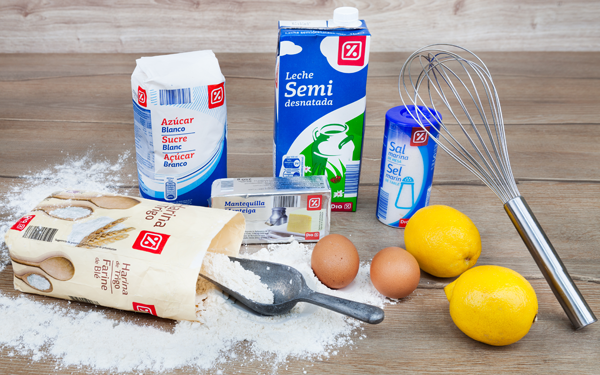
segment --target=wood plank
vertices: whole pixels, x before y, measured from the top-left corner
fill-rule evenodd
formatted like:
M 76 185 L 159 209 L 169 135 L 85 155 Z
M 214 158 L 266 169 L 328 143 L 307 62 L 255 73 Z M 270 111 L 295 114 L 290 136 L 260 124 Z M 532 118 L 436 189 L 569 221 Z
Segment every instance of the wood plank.
M 0 4 L 0 52 L 58 52 L 62 53 L 171 52 L 211 49 L 221 52 L 273 52 L 277 43 L 277 20 L 330 19 L 337 3 L 300 1 L 286 2 L 284 7 L 276 0 L 238 2 L 234 1 L 183 1 L 155 2 L 147 0 L 132 1 L 81 3 L 74 0 L 34 3 L 23 0 L 8 0 Z M 600 49 L 600 32 L 596 23 L 600 15 L 600 5 L 595 0 L 578 0 L 550 3 L 538 0 L 521 3 L 487 0 L 450 2 L 418 0 L 403 2 L 388 2 L 381 0 L 360 0 L 347 5 L 357 6 L 373 34 L 372 51 L 410 51 L 433 42 L 446 41 L 467 45 L 472 49 L 492 51 L 584 51 Z
M 302 373 L 306 369 L 308 374 L 384 374 L 441 372 L 452 373 L 545 372 L 573 372 L 575 368 L 580 374 L 594 374 L 597 366 L 597 353 L 600 330 L 597 324 L 574 333 L 559 306 L 553 303 L 554 297 L 550 292 L 544 289 L 542 280 L 532 280 L 540 305 L 538 318 L 527 336 L 517 343 L 506 347 L 493 347 L 473 341 L 456 328 L 450 317 L 446 297 L 441 289 L 417 289 L 416 293 L 396 304 L 385 308 L 386 318 L 380 325 L 365 325 L 362 332 L 367 339 L 357 340 L 353 347 L 342 348 L 339 353 L 324 360 L 311 361 L 303 360 L 291 360 L 280 373 Z M 0 364 L 0 369 L 8 374 L 54 373 L 59 374 L 88 374 L 90 369 L 71 367 L 55 369 L 55 363 L 51 360 L 32 362 L 28 356 L 13 354 L 9 361 L 3 360 Z M 71 308 L 104 312 L 117 322 L 122 320 L 142 325 L 153 319 L 144 319 L 135 314 L 71 302 Z M 239 359 L 230 361 L 223 373 L 257 374 L 266 372 L 259 362 L 244 362 L 244 357 L 240 354 Z M 583 293 L 594 296 L 587 300 L 597 311 L 600 307 L 600 286 L 592 284 L 578 283 Z M 172 329 L 172 322 L 156 319 L 150 324 L 166 330 Z M 195 369 L 187 368 L 168 372 L 174 374 L 188 374 L 197 373 Z M 8 280 L 6 270 L 1 275 L 0 289 L 5 291 Z M 0 356 L 5 359 L 12 349 L 0 349 Z M 564 346 L 570 350 L 557 350 L 557 342 Z M 43 301 L 44 297 L 32 295 L 31 299 Z
M 531 52 L 525 51 L 517 53 L 495 52 L 487 52 L 483 50 L 470 48 L 482 59 L 494 77 L 504 76 L 502 77 L 555 78 L 565 78 L 594 79 L 600 77 L 600 73 L 596 67 L 597 63 L 596 52 L 585 52 L 577 53 L 577 59 L 573 59 L 573 55 L 569 53 L 553 52 Z M 369 77 L 397 77 L 401 67 L 414 50 L 407 52 L 375 52 L 370 54 L 369 67 Z
M 539 301 L 539 311 L 538 318 L 527 335 L 517 343 L 506 347 L 494 347 L 482 344 L 468 338 L 453 323 L 448 312 L 448 303 L 442 289 L 418 288 L 415 293 L 395 305 L 385 307 L 386 319 L 379 325 L 365 325 L 361 333 L 367 337 L 362 340 L 356 339 L 353 346 L 340 349 L 337 354 L 323 360 L 312 361 L 291 359 L 280 373 L 303 373 L 306 368 L 308 374 L 396 374 L 400 372 L 423 373 L 432 372 L 459 373 L 540 372 L 571 372 L 575 369 L 582 374 L 593 374 L 597 368 L 597 355 L 600 326 L 596 324 L 574 333 L 567 319 L 543 280 L 531 280 Z M 60 374 L 88 374 L 90 369 L 73 367 L 57 368 L 54 360 L 31 361 L 30 356 L 17 354 L 11 348 L 1 348 L 0 358 L 11 358 L 0 362 L 0 371 L 9 374 L 51 373 Z M 163 319 L 150 318 L 137 314 L 72 302 L 69 308 L 81 311 L 96 311 L 104 313 L 116 322 L 125 321 L 141 326 L 146 324 L 169 331 L 173 328 L 173 323 Z M 258 361 L 244 362 L 243 347 L 235 352 L 241 355 L 227 363 L 224 373 L 256 374 L 266 371 Z M 592 309 L 600 310 L 600 284 L 578 282 L 578 286 L 585 295 Z M 9 267 L 0 274 L 0 290 L 6 291 L 12 288 L 11 271 Z M 67 308 L 66 301 L 32 295 L 27 297 L 44 303 L 54 303 Z M 168 372 L 175 374 L 186 374 L 197 373 L 196 369 L 186 368 Z M 570 350 L 557 350 L 558 343 Z M 101 371 L 97 374 L 114 373 Z
M 515 345 L 499 348 L 483 345 L 468 338 L 455 327 L 448 313 L 448 303 L 441 289 L 453 279 L 439 279 L 423 273 L 419 286 L 415 293 L 397 304 L 386 307 L 386 318 L 381 325 L 364 327 L 365 340 L 357 340 L 352 349 L 344 348 L 325 361 L 290 360 L 286 371 L 331 374 L 362 374 L 366 373 L 387 374 L 407 371 L 421 373 L 435 370 L 456 373 L 470 372 L 491 373 L 549 369 L 564 372 L 576 368 L 579 373 L 594 373 L 600 336 L 600 325 L 596 324 L 574 334 L 566 317 L 495 197 L 486 187 L 441 185 L 433 187 L 432 204 L 448 204 L 467 214 L 477 225 L 482 236 L 483 252 L 477 265 L 494 264 L 509 267 L 523 274 L 533 285 L 539 300 L 539 316 L 530 333 Z M 523 192 L 592 309 L 600 312 L 600 253 L 597 249 L 600 235 L 595 229 L 600 225 L 600 190 L 596 184 L 566 184 L 533 182 L 522 185 Z M 374 217 L 376 186 L 361 187 L 357 213 L 335 213 L 332 218 L 332 232 L 347 234 L 358 248 L 361 260 L 368 261 L 384 246 L 403 246 L 402 230 L 384 226 Z M 156 319 L 143 315 L 49 298 L 31 295 L 27 297 L 43 303 L 53 303 L 79 311 L 100 311 L 111 319 L 156 327 L 168 331 L 173 329 L 174 323 L 164 319 Z M 55 370 L 55 361 L 45 360 L 31 363 L 28 356 L 14 354 L 11 348 L 0 349 L 0 359 L 11 353 L 11 361 L 0 361 L 0 370 L 5 373 L 24 374 L 33 372 L 65 374 L 87 374 L 87 368 L 63 368 Z M 241 356 L 226 367 L 227 372 L 250 374 L 261 371 L 260 363 L 244 363 Z M 0 275 L 0 292 L 10 296 L 20 295 L 12 287 L 12 271 L 9 265 Z M 0 186 L 2 196 L 15 185 L 4 181 Z M 174 371 L 175 375 L 195 372 L 190 368 Z M 568 347 L 569 351 L 557 351 L 557 342 Z M 254 252 L 261 245 L 253 245 L 245 250 Z M 132 194 L 131 188 L 121 192 Z
M 43 80 L 0 82 L 0 102 L 4 104 L 0 111 L 0 119 L 55 120 L 64 121 L 132 123 L 130 76 L 121 75 L 63 77 Z M 598 123 L 598 118 L 593 112 L 600 102 L 600 87 L 592 80 L 548 78 L 544 79 L 530 78 L 503 78 L 495 81 L 500 94 L 505 124 L 509 126 L 523 124 L 577 124 Z M 273 125 L 274 86 L 272 81 L 249 78 L 227 78 L 228 111 L 230 127 L 271 129 Z M 385 112 L 390 108 L 402 104 L 396 86 L 397 79 L 389 77 L 371 77 L 367 84 L 367 126 L 383 127 Z
M 132 124 L 132 114 L 130 92 L 130 75 L 133 71 L 136 55 L 130 55 L 131 61 L 119 55 L 48 56 L 48 64 L 44 64 L 47 55 L 0 55 L 0 104 L 0 119 L 59 121 L 108 122 Z M 596 53 L 584 54 L 584 58 L 571 63 L 567 74 L 558 68 L 564 60 L 564 54 L 532 54 L 520 59 L 504 58 L 505 53 L 488 54 L 490 62 L 498 66 L 499 75 L 495 80 L 502 103 L 505 122 L 508 126 L 522 124 L 576 124 L 599 123 L 594 111 L 600 103 L 600 88 L 593 79 L 583 79 L 600 55 Z M 227 78 L 228 111 L 230 128 L 272 130 L 274 91 L 273 79 L 274 57 L 268 54 L 253 54 L 245 55 L 225 54 L 222 59 L 223 70 Z M 371 64 L 372 75 L 367 83 L 367 126 L 383 127 L 385 111 L 401 103 L 396 84 L 403 54 L 374 54 L 375 59 Z M 36 73 L 32 72 L 36 63 L 47 67 Z M 539 65 L 546 66 L 535 73 L 533 67 Z M 544 61 L 555 59 L 554 63 L 544 65 Z M 246 61 L 235 68 L 240 60 Z
M 600 323 L 575 332 L 493 192 L 443 153 L 439 154 L 430 203 L 450 205 L 469 215 L 480 231 L 483 249 L 477 265 L 494 264 L 509 267 L 524 275 L 533 285 L 539 300 L 539 315 L 529 334 L 515 345 L 497 348 L 474 342 L 457 329 L 450 318 L 443 288 L 453 279 L 442 279 L 423 273 L 417 292 L 394 305 L 387 305 L 385 322 L 376 326 L 364 325 L 365 338 L 325 360 L 291 360 L 279 373 L 340 374 L 381 374 L 445 372 L 452 373 L 575 372 L 585 374 L 597 373 L 600 344 Z M 600 315 L 600 183 L 597 171 L 599 152 L 595 140 L 600 138 L 600 127 L 595 115 L 600 99 L 599 89 L 584 79 L 588 72 L 597 82 L 597 53 L 583 54 L 573 61 L 572 54 L 514 54 L 490 53 L 491 68 L 498 71 L 497 85 L 510 93 L 502 105 L 511 123 L 506 128 L 512 164 L 520 189 L 592 309 Z M 31 189 L 31 181 L 18 177 L 56 166 L 68 157 L 117 162 L 118 156 L 129 150 L 130 156 L 112 182 L 120 193 L 138 196 L 129 85 L 135 55 L 0 55 L 0 197 Z M 272 98 L 272 54 L 228 54 L 218 56 L 228 78 L 229 130 L 229 173 L 231 177 L 271 176 Z M 369 262 L 380 249 L 389 246 L 404 246 L 403 231 L 380 224 L 375 216 L 383 127 L 383 112 L 397 100 L 395 74 L 406 55 L 399 53 L 374 54 L 368 90 L 368 113 L 362 174 L 357 213 L 333 213 L 331 232 L 345 234 L 356 244 L 362 261 Z M 56 368 L 58 362 L 49 358 L 33 362 L 31 356 L 0 347 L 0 373 L 15 374 L 45 373 L 68 374 L 88 374 L 89 368 Z M 154 327 L 171 332 L 175 323 L 165 319 L 38 296 L 28 296 L 41 303 L 53 303 L 78 311 L 100 311 L 113 320 Z M 244 344 L 238 350 L 239 357 L 225 365 L 224 373 L 271 373 L 267 364 L 243 361 Z M 18 296 L 12 285 L 12 268 L 8 265 L 0 274 L 0 294 Z M 0 210 L 0 220 L 7 221 L 13 209 Z M 198 373 L 196 369 L 184 368 L 169 373 L 180 374 Z M 5 243 L 0 249 L 0 263 L 7 264 Z M 99 89 L 90 94 L 85 82 L 93 82 Z M 243 249 L 254 252 L 262 246 L 253 245 Z
M 531 207 L 541 225 L 574 278 L 600 283 L 600 252 L 597 245 L 600 241 L 600 232 L 596 230 L 600 225 L 600 185 L 583 183 L 527 182 L 520 185 L 521 192 Z M 431 204 L 444 204 L 455 208 L 469 216 L 478 228 L 482 239 L 483 250 L 478 264 L 496 264 L 511 268 L 531 279 L 541 278 L 540 272 L 514 228 L 497 197 L 486 186 L 448 185 L 433 185 L 431 196 Z M 331 232 L 347 235 L 355 244 L 363 261 L 368 261 L 380 250 L 389 246 L 397 246 L 404 247 L 403 230 L 382 225 L 375 217 L 378 186 L 360 186 L 357 213 L 333 213 L 331 220 Z M 30 183 L 14 179 L 0 179 L 0 194 L 4 195 L 9 191 L 30 189 Z M 439 283 L 445 281 L 423 273 L 422 283 Z M 119 190 L 124 194 L 140 196 L 135 187 L 127 187 Z M 0 213 L 0 217 L 7 221 L 6 213 Z M 248 247 L 255 250 L 261 249 L 260 245 Z
M 3 135 L 0 150 L 0 158 L 6 162 L 0 167 L 0 176 L 17 177 L 34 168 L 45 169 L 64 162 L 67 154 L 71 157 L 78 158 L 88 154 L 116 163 L 125 151 L 132 156 L 125 161 L 123 176 L 135 176 L 126 180 L 128 185 L 137 185 L 133 125 L 119 123 L 51 122 L 12 121 L 0 120 L 0 131 Z M 571 125 L 567 126 L 539 125 L 532 128 L 521 126 L 511 126 L 506 129 L 512 168 L 517 181 L 548 179 L 560 181 L 600 181 L 597 171 L 600 152 L 596 141 L 600 136 L 600 125 Z M 263 177 L 272 175 L 272 130 L 247 130 L 234 124 L 229 126 L 228 139 L 228 172 L 230 177 Z M 377 185 L 379 180 L 383 134 L 383 127 L 368 127 L 366 130 L 360 184 L 365 185 Z M 433 184 L 479 183 L 473 175 L 439 149 Z M 47 141 L 60 137 L 60 143 Z
M 531 207 L 545 231 L 571 272 L 581 278 L 591 277 L 600 282 L 600 252 L 596 246 L 600 241 L 600 235 L 593 228 L 600 224 L 600 186 L 596 184 L 575 184 L 546 182 L 529 182 L 520 185 L 521 192 Z M 486 186 L 444 185 L 433 185 L 430 204 L 443 204 L 456 208 L 470 217 L 478 228 L 482 237 L 482 254 L 478 264 L 497 264 L 511 268 L 530 278 L 542 277 L 540 273 L 505 212 L 501 203 Z M 359 193 L 358 208 L 357 213 L 335 213 L 332 217 L 332 231 L 342 234 L 352 232 L 350 238 L 361 252 L 362 259 L 370 259 L 380 250 L 389 246 L 397 246 L 404 247 L 403 231 L 383 225 L 375 217 L 378 186 L 361 186 Z M 427 275 L 428 282 L 439 280 Z
M 157 53 L 74 54 L 46 53 L 2 53 L 0 57 L 0 81 L 14 81 L 64 77 L 99 75 L 131 75 L 135 67 L 135 60 L 143 56 L 162 55 Z M 486 64 L 494 76 L 541 78 L 564 78 L 593 79 L 600 78 L 600 72 L 597 68 L 599 52 L 578 52 L 576 60 L 570 53 L 552 52 L 521 52 L 517 53 L 487 52 L 475 50 Z M 264 53 L 216 53 L 221 69 L 226 77 L 249 78 L 274 80 L 275 51 Z M 397 77 L 399 70 L 410 54 L 409 52 L 372 52 L 369 57 L 369 77 Z

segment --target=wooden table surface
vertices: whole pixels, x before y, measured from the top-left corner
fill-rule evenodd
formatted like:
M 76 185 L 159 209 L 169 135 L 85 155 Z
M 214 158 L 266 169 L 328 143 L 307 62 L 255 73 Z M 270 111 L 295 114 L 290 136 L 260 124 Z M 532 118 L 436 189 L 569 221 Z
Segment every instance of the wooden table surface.
M 363 327 L 367 338 L 326 360 L 313 363 L 294 359 L 281 373 L 301 373 L 306 366 L 312 374 L 394 374 L 407 372 L 530 373 L 600 373 L 600 322 L 575 332 L 503 209 L 502 204 L 490 190 L 443 152 L 439 152 L 430 203 L 450 205 L 468 215 L 481 232 L 482 254 L 477 265 L 496 264 L 514 269 L 531 282 L 539 299 L 538 319 L 524 339 L 508 347 L 493 347 L 471 340 L 455 327 L 448 312 L 448 304 L 442 288 L 454 279 L 439 279 L 423 273 L 417 292 L 395 305 L 385 307 L 386 318 L 382 324 Z M 600 122 L 598 114 L 600 106 L 600 53 L 481 53 L 493 74 L 502 102 L 511 162 L 518 185 L 591 308 L 600 317 Z M 130 80 L 138 55 L 124 54 L 0 54 L 0 194 L 6 194 L 24 174 L 63 163 L 67 152 L 72 158 L 87 155 L 115 162 L 127 150 L 135 156 Z M 272 172 L 273 85 L 275 56 L 271 54 L 217 54 L 227 81 L 228 129 L 228 169 L 230 177 L 270 176 Z M 369 261 L 383 247 L 404 245 L 402 230 L 387 227 L 376 221 L 375 212 L 385 111 L 400 103 L 396 77 L 408 53 L 373 53 L 371 57 L 367 90 L 367 113 L 362 172 L 357 213 L 333 213 L 330 231 L 351 236 L 363 261 Z M 8 348 L 0 348 L 0 373 L 32 373 L 87 374 L 89 369 L 68 368 L 56 371 L 53 360 L 34 362 L 23 356 L 7 357 Z M 131 156 L 120 172 L 123 181 L 120 192 L 138 196 L 135 157 Z M 12 286 L 12 269 L 9 264 L 0 274 L 0 293 L 12 296 L 17 295 Z M 94 307 L 116 318 L 140 321 L 139 314 Z M 242 366 L 243 362 L 232 362 L 228 370 L 250 374 L 257 371 L 253 364 Z M 89 305 L 70 303 L 71 309 L 90 309 Z M 154 324 L 170 328 L 173 322 L 158 320 Z M 196 373 L 189 367 L 172 373 Z M 52 299 L 31 295 L 34 300 L 47 301 Z M 0 215 L 7 216 L 6 209 L 0 209 Z

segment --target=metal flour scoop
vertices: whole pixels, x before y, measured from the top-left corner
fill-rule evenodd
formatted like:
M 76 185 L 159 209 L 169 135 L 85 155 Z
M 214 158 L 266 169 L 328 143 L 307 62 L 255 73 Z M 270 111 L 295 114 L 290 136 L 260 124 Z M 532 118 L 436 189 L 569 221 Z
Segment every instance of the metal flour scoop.
M 261 282 L 265 284 L 274 295 L 274 304 L 257 303 L 234 291 L 202 274 L 200 275 L 214 284 L 251 310 L 261 315 L 273 316 L 287 313 L 299 302 L 308 302 L 371 324 L 378 324 L 384 320 L 384 311 L 377 307 L 316 292 L 308 287 L 302 274 L 294 268 L 286 265 L 276 263 L 239 258 L 229 257 L 232 262 L 238 262 L 245 269 L 252 272 L 261 278 Z

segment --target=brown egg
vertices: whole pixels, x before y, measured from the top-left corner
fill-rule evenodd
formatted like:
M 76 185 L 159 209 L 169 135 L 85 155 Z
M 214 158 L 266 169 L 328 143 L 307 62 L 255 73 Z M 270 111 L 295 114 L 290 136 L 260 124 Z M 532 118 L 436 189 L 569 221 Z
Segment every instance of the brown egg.
M 351 283 L 358 273 L 360 260 L 356 248 L 350 240 L 343 236 L 338 234 L 331 234 L 324 237 L 318 242 L 313 250 L 311 258 L 311 266 L 315 274 L 322 283 L 330 288 L 335 289 L 343 288 Z
M 420 270 L 419 265 L 414 256 L 402 248 L 396 247 L 388 247 L 378 252 L 372 260 L 370 270 L 370 277 L 373 285 L 380 293 L 387 297 L 396 299 L 405 297 L 412 293 L 417 287 L 420 279 Z

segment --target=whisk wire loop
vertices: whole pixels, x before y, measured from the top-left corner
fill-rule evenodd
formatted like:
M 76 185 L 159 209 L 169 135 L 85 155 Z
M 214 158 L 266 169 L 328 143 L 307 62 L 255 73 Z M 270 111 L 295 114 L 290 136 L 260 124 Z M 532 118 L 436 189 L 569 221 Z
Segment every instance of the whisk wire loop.
M 407 96 L 410 103 L 416 106 L 416 113 L 411 113 L 412 118 L 427 131 L 426 125 L 432 127 L 439 133 L 438 138 L 429 135 L 445 151 L 492 189 L 503 203 L 520 195 L 509 162 L 500 103 L 497 91 L 488 68 L 475 54 L 461 47 L 450 45 L 432 45 L 419 50 L 412 54 L 402 68 L 399 79 L 399 91 L 403 104 L 407 105 L 403 93 Z M 429 108 L 439 112 L 439 102 L 451 116 L 434 124 L 422 112 L 419 106 L 424 106 L 433 115 Z M 440 46 L 451 46 L 467 52 L 474 57 L 475 62 L 462 57 L 456 53 L 440 48 Z M 466 142 L 464 146 L 448 127 L 452 122 L 459 127 Z M 420 69 L 415 75 L 411 70 L 415 62 Z M 462 112 L 456 112 L 451 103 L 455 101 Z M 427 102 L 420 93 L 426 91 Z M 467 75 L 462 79 L 461 74 Z
M 427 78 L 428 90 L 428 94 L 431 99 L 431 85 L 433 85 L 434 90 L 439 94 L 447 108 L 461 128 L 462 132 L 466 135 L 477 155 L 490 173 L 491 171 L 490 166 L 473 140 L 469 137 L 468 133 L 455 113 L 450 105 L 447 97 L 436 75 L 435 66 L 431 65 L 425 69 L 418 82 L 420 87 L 422 80 Z M 459 142 L 446 127 L 442 120 L 442 126 L 445 132 L 440 132 L 442 139 L 446 140 L 449 145 L 453 148 L 477 171 L 476 175 L 483 181 L 487 181 L 485 170 L 470 153 L 466 152 L 465 148 L 461 146 Z M 457 96 L 457 91 L 450 78 L 443 72 L 438 71 L 453 93 Z M 492 190 L 502 190 L 501 186 L 497 185 L 497 178 L 492 178 L 490 182 Z M 459 103 L 467 115 L 470 120 L 471 124 L 474 124 L 465 108 L 465 105 L 460 98 Z M 438 110 L 435 105 L 435 101 L 431 100 L 431 105 L 433 109 Z M 433 79 L 428 76 L 431 74 L 435 75 Z M 461 78 L 457 77 L 458 81 Z M 446 136 L 447 134 L 451 141 Z M 471 97 L 473 96 L 469 93 Z
M 467 93 L 474 104 L 482 120 L 487 123 L 485 113 L 482 109 L 482 104 L 475 85 L 471 76 L 461 60 L 458 61 L 468 76 L 473 88 L 474 92 L 473 94 L 468 86 L 451 70 L 442 62 L 440 64 L 444 69 L 440 72 L 444 81 L 450 87 L 452 92 L 458 100 L 461 107 L 466 115 L 469 122 L 487 156 L 486 160 L 476 142 L 470 137 L 468 132 L 456 115 L 452 112 L 454 117 L 479 158 L 486 168 L 491 175 L 496 182 L 499 171 L 495 160 L 491 157 L 490 152 L 467 108 L 466 104 L 462 99 L 448 72 L 452 74 L 466 89 Z M 441 86 L 435 75 L 435 71 L 439 71 L 437 65 L 432 65 L 431 68 L 434 72 L 434 77 L 436 80 L 436 90 L 438 87 L 441 91 Z M 450 105 L 444 94 L 444 104 Z M 488 130 L 489 137 L 489 127 Z M 495 145 L 493 144 L 495 150 Z
M 575 328 L 579 329 L 595 322 L 596 318 L 570 276 L 561 260 L 524 199 L 519 193 L 510 164 L 500 100 L 489 70 L 480 58 L 465 48 L 447 44 L 424 47 L 411 55 L 403 66 L 399 77 L 398 88 L 402 102 L 407 107 L 407 100 L 413 105 L 409 111 L 411 116 L 443 150 L 486 184 L 501 200 L 508 215 Z M 445 49 L 452 47 L 468 53 L 473 58 L 467 59 Z M 450 124 L 459 126 L 461 131 L 454 135 Z M 413 64 L 420 69 L 415 73 L 411 71 Z M 449 113 L 450 116 L 439 118 L 442 113 Z M 429 129 L 436 129 L 437 139 Z

